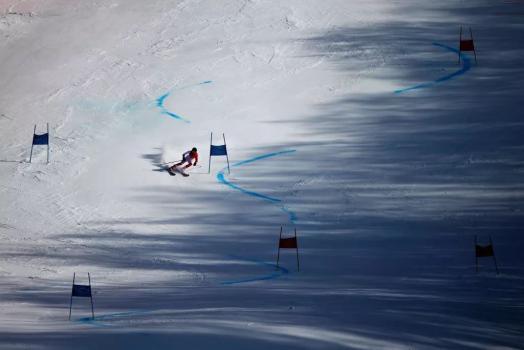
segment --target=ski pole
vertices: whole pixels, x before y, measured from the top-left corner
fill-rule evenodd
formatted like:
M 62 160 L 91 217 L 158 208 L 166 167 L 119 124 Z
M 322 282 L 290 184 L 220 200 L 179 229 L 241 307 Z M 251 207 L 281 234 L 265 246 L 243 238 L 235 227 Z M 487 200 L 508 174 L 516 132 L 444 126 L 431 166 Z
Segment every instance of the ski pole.
M 160 163 L 160 165 L 165 165 L 177 162 L 182 162 L 180 161 L 170 161 L 172 162 Z M 199 165 L 197 165 L 192 167 L 196 168 L 200 168 L 203 166 Z

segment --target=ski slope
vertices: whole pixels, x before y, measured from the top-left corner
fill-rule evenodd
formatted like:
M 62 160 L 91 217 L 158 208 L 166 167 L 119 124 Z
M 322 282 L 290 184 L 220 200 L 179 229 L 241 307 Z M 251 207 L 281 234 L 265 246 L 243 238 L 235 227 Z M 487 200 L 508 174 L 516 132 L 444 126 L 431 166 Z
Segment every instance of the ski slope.
M 0 287 L 0 349 L 400 349 L 499 349 L 523 349 L 524 340 L 524 273 L 522 228 L 524 223 L 524 126 L 520 109 L 524 71 L 524 2 L 515 0 L 445 1 L 265 0 L 0 0 Z M 176 161 L 190 148 L 197 147 L 201 158 L 189 177 L 169 176 L 163 163 Z M 81 285 L 91 276 L 95 315 L 92 320 L 89 300 L 74 298 L 72 316 L 68 321 L 73 272 Z M 457 48 L 460 25 L 473 27 L 478 63 L 466 52 L 459 64 Z M 479 258 L 479 273 L 475 271 L 474 235 L 483 245 L 492 237 L 500 274 L 496 274 L 492 258 Z M 286 237 L 298 232 L 300 272 L 294 250 L 282 250 L 276 267 L 278 239 L 281 226 Z M 208 174 L 210 132 L 219 146 L 225 133 L 231 170 L 229 175 L 225 157 L 214 157 Z M 33 129 L 43 132 L 50 123 L 50 164 L 46 164 L 46 146 L 36 146 L 29 164 Z

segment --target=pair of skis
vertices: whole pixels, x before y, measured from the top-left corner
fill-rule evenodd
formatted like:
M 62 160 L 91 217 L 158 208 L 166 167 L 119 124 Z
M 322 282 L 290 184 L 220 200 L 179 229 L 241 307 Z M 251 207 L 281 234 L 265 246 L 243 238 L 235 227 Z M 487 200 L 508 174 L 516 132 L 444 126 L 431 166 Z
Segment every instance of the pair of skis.
M 173 169 L 170 167 L 167 168 L 168 173 L 172 176 L 174 176 L 178 173 L 180 173 L 182 176 L 187 177 L 190 175 L 188 174 L 179 168 L 174 166 L 175 170 L 171 170 Z

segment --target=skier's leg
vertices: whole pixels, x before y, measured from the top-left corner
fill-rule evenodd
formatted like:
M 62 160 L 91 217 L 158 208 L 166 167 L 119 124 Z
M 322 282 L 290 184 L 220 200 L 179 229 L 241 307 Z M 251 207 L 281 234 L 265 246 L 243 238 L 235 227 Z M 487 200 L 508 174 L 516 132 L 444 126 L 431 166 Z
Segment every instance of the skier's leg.
M 186 163 L 186 160 L 182 154 L 182 160 L 178 163 L 174 165 L 175 167 L 178 166 L 182 165 L 185 161 Z
M 173 166 L 169 169 L 173 171 L 176 170 L 177 167 L 182 165 L 183 163 L 184 165 L 185 160 L 182 160 L 182 161 L 178 163 L 173 165 Z

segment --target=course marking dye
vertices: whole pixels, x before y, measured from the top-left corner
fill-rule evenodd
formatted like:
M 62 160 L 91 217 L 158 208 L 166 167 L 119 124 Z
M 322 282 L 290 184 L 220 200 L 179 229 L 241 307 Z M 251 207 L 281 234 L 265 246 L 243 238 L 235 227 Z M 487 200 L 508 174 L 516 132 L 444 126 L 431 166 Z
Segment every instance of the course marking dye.
M 286 213 L 290 222 L 294 224 L 297 220 L 297 215 L 283 204 L 281 199 L 269 196 L 253 191 L 245 189 L 237 185 L 226 179 L 224 172 L 228 168 L 224 168 L 217 173 L 216 177 L 219 182 L 231 188 L 241 192 L 247 195 L 261 199 L 278 205 L 281 210 Z M 273 152 L 254 157 L 249 159 L 232 164 L 231 167 L 237 167 L 249 164 L 258 161 L 282 155 L 292 153 L 297 151 L 295 150 L 285 150 L 283 151 Z
M 442 48 L 460 55 L 461 59 L 463 63 L 462 67 L 458 70 L 450 74 L 448 74 L 432 81 L 427 82 L 418 84 L 413 86 L 401 89 L 396 90 L 393 92 L 397 94 L 404 93 L 410 91 L 419 89 L 428 88 L 440 83 L 453 79 L 464 74 L 471 69 L 471 62 L 469 57 L 458 50 L 452 47 L 438 43 L 433 43 L 433 45 Z
M 156 105 L 160 110 L 161 114 L 164 114 L 169 116 L 175 119 L 188 123 L 190 123 L 190 121 L 186 119 L 181 116 L 170 111 L 166 108 L 164 104 L 166 99 L 171 95 L 173 91 L 177 91 L 201 85 L 212 83 L 212 81 L 208 80 L 196 84 L 188 85 L 176 88 L 175 88 L 156 99 Z

